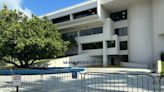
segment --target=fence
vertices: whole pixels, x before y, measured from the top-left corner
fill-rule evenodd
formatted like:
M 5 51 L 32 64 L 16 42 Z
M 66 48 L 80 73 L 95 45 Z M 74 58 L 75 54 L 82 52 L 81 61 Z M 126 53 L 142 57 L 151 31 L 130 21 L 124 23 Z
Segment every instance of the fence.
M 60 74 L 55 74 L 39 75 L 22 75 L 21 78 L 21 86 L 19 88 L 19 92 L 80 92 L 77 90 L 81 90 L 81 74 L 78 74 L 77 79 L 73 79 L 72 77 L 72 73 L 62 73 Z M 14 92 L 16 91 L 16 87 L 13 87 L 12 78 L 12 76 L 0 76 L 0 92 Z
M 83 74 L 79 73 L 77 74 L 77 78 L 72 78 L 72 73 L 51 74 L 41 75 L 22 75 L 21 80 L 21 85 L 19 88 L 19 92 L 156 92 L 154 91 L 158 92 L 160 91 L 155 90 L 155 77 L 151 76 L 153 75 L 142 73 L 144 74 L 138 73 L 140 74 L 135 74 L 115 73 L 93 73 L 89 72 L 91 73 L 85 73 Z M 15 92 L 16 88 L 12 86 L 12 76 L 0 76 L 0 92 Z M 163 75 L 160 79 L 159 83 L 162 84 L 158 87 L 161 89 L 161 92 L 164 92 L 164 86 L 162 86 L 163 84 L 164 79 Z
M 164 75 L 162 75 L 159 80 L 159 88 L 160 90 L 158 91 L 163 92 L 164 92 Z
M 154 86 L 155 81 L 154 77 L 148 74 L 130 74 L 114 73 L 86 73 L 85 76 L 85 92 L 155 92 L 155 84 Z

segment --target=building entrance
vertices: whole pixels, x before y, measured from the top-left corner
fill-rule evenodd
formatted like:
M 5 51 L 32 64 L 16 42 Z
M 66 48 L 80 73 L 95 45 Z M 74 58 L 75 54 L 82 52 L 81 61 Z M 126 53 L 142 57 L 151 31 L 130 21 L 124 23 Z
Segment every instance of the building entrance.
M 111 57 L 111 65 L 115 65 L 115 62 L 114 57 Z

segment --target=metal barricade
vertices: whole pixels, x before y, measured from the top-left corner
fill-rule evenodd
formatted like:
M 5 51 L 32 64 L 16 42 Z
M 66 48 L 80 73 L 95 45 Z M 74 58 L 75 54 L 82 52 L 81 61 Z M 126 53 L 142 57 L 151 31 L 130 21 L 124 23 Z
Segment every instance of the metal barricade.
M 89 72 L 91 73 L 85 73 L 85 79 L 84 84 L 85 92 L 155 92 L 155 80 L 153 76 L 149 74 L 133 74 L 117 73 L 93 73 Z
M 21 85 L 19 88 L 19 92 L 155 92 L 155 76 L 154 78 L 151 74 L 141 73 L 136 74 L 132 73 L 129 74 L 125 73 L 103 73 L 87 72 L 89 73 L 80 74 L 82 73 L 77 73 L 77 77 L 76 78 L 72 78 L 72 73 L 65 73 L 51 74 L 31 75 L 21 75 Z M 14 92 L 16 91 L 16 87 L 13 87 L 12 82 L 13 81 L 12 79 L 13 75 L 0 75 L 0 92 Z M 163 87 L 164 81 L 164 77 L 163 75 L 160 79 L 159 83 L 161 84 L 159 88 L 162 90 L 159 92 L 164 92 L 164 85 Z
M 81 79 L 81 74 L 79 73 L 77 73 L 77 78 L 72 78 L 72 73 L 58 73 L 56 74 L 49 74 L 33 75 L 21 75 L 21 86 L 19 86 L 19 92 L 82 92 L 81 90 L 82 86 Z M 13 86 L 13 75 L 3 75 L 5 76 L 0 76 L 0 92 L 16 92 L 16 87 Z
M 14 86 L 13 88 L 12 81 L 12 76 L 10 76 L 0 75 L 0 92 L 12 92 L 16 90 Z
M 159 92 L 164 92 L 164 75 L 161 75 L 159 81 Z

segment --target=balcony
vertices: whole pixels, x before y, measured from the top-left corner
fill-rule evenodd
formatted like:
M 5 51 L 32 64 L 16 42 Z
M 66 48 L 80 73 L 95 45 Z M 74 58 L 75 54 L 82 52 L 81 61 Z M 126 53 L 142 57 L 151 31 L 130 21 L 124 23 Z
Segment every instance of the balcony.
M 102 41 L 103 39 L 103 34 L 96 34 L 92 35 L 86 36 L 77 37 L 76 40 L 80 43 L 89 43 L 93 42 Z
M 103 50 L 103 43 L 101 42 L 93 42 L 91 43 L 87 43 L 81 44 L 82 46 L 82 53 L 87 53 L 92 56 L 98 55 L 102 55 L 102 50 L 103 52 L 102 48 Z
M 70 21 L 70 15 L 67 15 L 62 17 L 56 18 L 51 20 L 53 24 L 58 23 L 69 21 Z
M 94 15 L 98 14 L 97 13 L 97 8 L 92 8 L 94 9 L 91 9 L 80 12 L 73 14 L 73 18 L 76 19 L 77 19 L 89 16 Z
M 90 50 L 82 50 L 82 53 L 86 53 L 91 56 L 98 56 L 103 55 L 103 49 L 94 49 Z
M 89 25 L 94 23 L 99 24 L 103 23 L 104 22 L 100 20 L 100 17 L 97 12 L 97 8 L 91 8 L 89 9 L 88 9 L 81 11 L 73 13 L 70 13 L 70 15 L 65 16 L 57 18 L 58 19 L 53 19 L 52 21 L 54 24 L 55 22 L 58 27 L 58 29 L 74 28 L 75 27 Z
M 58 29 L 74 28 L 77 28 L 81 26 L 85 26 L 93 24 L 103 24 L 102 20 L 101 22 L 98 15 L 91 15 L 93 16 L 89 16 L 77 19 L 63 22 L 55 24 L 58 26 Z
M 118 55 L 118 50 L 115 46 L 115 48 L 107 48 L 107 55 Z

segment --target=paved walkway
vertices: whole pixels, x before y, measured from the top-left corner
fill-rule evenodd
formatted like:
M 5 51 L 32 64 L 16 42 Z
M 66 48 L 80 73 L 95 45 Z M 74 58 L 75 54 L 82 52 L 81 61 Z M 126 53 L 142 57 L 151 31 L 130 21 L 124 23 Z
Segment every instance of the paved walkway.
M 137 73 L 141 73 L 139 72 L 144 73 L 151 73 L 151 70 L 150 69 L 146 69 L 132 68 L 85 68 L 86 72 L 99 72 L 112 73 L 121 73 L 119 72 L 123 73 L 122 72 L 128 73 L 132 72 L 135 73 L 133 72 Z

